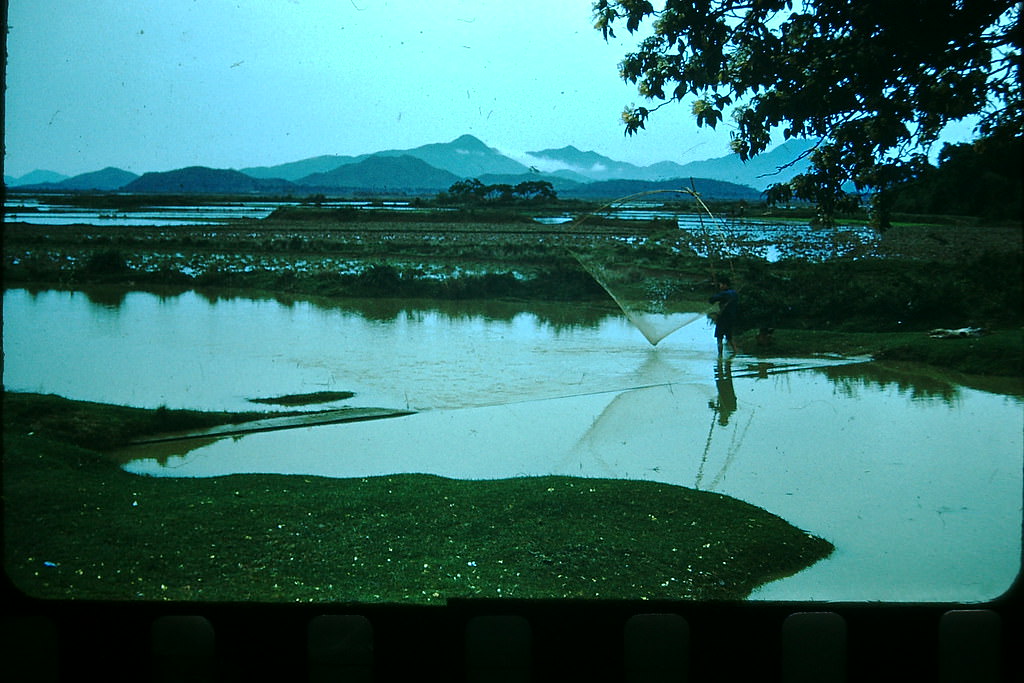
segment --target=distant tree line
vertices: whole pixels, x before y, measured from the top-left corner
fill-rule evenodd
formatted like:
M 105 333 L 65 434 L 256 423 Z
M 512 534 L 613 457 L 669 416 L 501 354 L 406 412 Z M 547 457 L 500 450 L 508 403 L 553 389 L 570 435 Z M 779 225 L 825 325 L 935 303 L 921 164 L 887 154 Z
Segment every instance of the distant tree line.
M 1020 219 L 1022 212 L 1022 161 L 1024 150 L 1024 137 L 993 136 L 968 143 L 944 145 L 938 157 L 938 166 L 924 165 L 914 179 L 895 187 L 891 199 L 891 211 L 903 213 L 971 216 L 989 219 Z
M 524 181 L 515 185 L 507 184 L 486 184 L 475 178 L 456 182 L 451 185 L 447 191 L 440 194 L 437 199 L 443 203 L 476 204 L 505 204 L 527 202 L 540 202 L 557 200 L 557 195 L 551 183 L 546 181 Z

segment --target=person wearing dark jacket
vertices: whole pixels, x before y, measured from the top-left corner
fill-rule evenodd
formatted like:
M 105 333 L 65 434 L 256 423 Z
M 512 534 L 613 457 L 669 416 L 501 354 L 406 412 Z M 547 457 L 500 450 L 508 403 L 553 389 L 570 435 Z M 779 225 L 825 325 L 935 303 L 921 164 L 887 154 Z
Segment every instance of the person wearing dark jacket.
M 715 336 L 717 341 L 718 353 L 722 355 L 723 347 L 723 339 L 728 345 L 733 354 L 738 352 L 734 339 L 734 333 L 738 315 L 739 301 L 737 292 L 733 289 L 729 278 L 721 275 L 718 279 L 719 292 L 710 297 L 709 303 L 719 303 L 719 310 L 715 320 Z

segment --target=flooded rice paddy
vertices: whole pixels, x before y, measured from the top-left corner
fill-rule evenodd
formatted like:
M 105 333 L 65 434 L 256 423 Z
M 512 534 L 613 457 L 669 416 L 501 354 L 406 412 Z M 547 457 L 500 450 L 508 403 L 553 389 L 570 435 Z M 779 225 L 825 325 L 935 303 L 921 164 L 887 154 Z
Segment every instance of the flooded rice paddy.
M 299 202 L 266 201 L 226 202 L 217 204 L 175 205 L 155 205 L 132 209 L 103 209 L 45 202 L 28 196 L 5 201 L 5 220 L 9 222 L 21 222 L 44 226 L 83 225 L 108 226 L 161 226 L 216 225 L 242 219 L 264 219 L 278 208 L 300 206 Z M 320 204 L 328 208 L 355 208 L 369 210 L 380 209 L 392 211 L 416 210 L 407 202 L 338 201 Z
M 139 446 L 118 454 L 126 471 L 149 476 L 204 477 L 251 472 L 353 477 L 416 471 L 467 480 L 551 474 L 655 481 L 723 493 L 766 509 L 835 545 L 834 555 L 798 574 L 756 589 L 752 600 L 980 602 L 1007 591 L 1020 569 L 1024 414 L 1022 399 L 903 373 L 857 358 L 764 359 L 743 354 L 719 359 L 710 328 L 699 317 L 654 346 L 616 309 L 563 306 L 354 300 L 343 305 L 128 292 L 87 295 L 81 292 L 8 290 L 4 297 L 4 385 L 7 390 L 52 393 L 76 399 L 140 406 L 222 410 L 266 409 L 254 399 L 317 392 L 353 392 L 353 396 L 314 408 L 369 407 L 413 411 L 404 417 Z
M 710 216 L 677 211 L 656 201 L 624 203 L 590 213 L 557 212 L 532 217 L 534 223 L 547 226 L 589 225 L 586 221 L 595 218 L 629 221 L 661 221 L 674 223 L 683 233 L 704 238 L 691 246 L 699 257 L 708 257 L 710 240 L 715 243 L 715 257 L 751 255 L 773 262 L 788 258 L 819 260 L 838 257 L 854 257 L 877 253 L 880 245 L 879 234 L 865 225 L 846 226 L 836 230 L 813 229 L 801 222 Z M 237 201 L 198 205 L 158 205 L 113 209 L 51 203 L 25 195 L 5 201 L 5 221 L 43 228 L 58 226 L 94 226 L 98 228 L 147 227 L 171 231 L 188 226 L 231 226 L 246 221 L 256 224 L 278 209 L 311 206 L 297 201 Z M 450 207 L 422 206 L 415 201 L 320 201 L 317 209 L 345 209 L 371 213 L 381 211 L 411 214 L 443 214 L 454 210 Z M 133 266 L 144 270 L 154 268 L 154 257 L 139 256 Z M 13 264 L 29 255 L 15 251 L 7 256 Z M 242 268 L 273 267 L 272 263 L 247 263 Z M 232 268 L 232 259 L 226 255 L 221 267 Z M 175 266 L 181 266 L 182 253 L 170 260 Z M 619 239 L 630 245 L 638 241 L 635 237 Z M 182 271 L 187 272 L 192 267 L 185 263 Z

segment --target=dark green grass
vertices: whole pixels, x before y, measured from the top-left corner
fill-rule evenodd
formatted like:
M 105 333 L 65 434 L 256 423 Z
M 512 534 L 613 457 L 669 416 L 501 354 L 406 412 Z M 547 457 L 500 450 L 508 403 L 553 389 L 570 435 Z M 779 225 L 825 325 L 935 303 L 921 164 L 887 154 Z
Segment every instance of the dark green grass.
M 92 600 L 169 600 L 441 604 L 454 597 L 627 600 L 650 599 L 739 600 L 763 582 L 799 571 L 832 553 L 831 544 L 796 528 L 769 512 L 726 496 L 652 482 L 546 477 L 468 482 L 418 474 L 351 479 L 272 475 L 236 475 L 205 479 L 142 478 L 120 470 L 99 452 L 72 444 L 86 440 L 31 420 L 23 405 L 16 417 L 4 416 L 5 569 L 15 586 L 34 598 Z M 108 411 L 104 406 L 82 405 L 81 414 Z M 5 404 L 31 401 L 32 397 L 6 395 Z
M 141 435 L 150 435 L 205 428 L 226 424 L 234 424 L 292 413 L 258 412 L 235 413 L 176 410 L 163 407 L 152 410 L 80 401 L 72 401 L 55 396 L 24 393 L 5 392 L 3 404 L 3 425 L 5 437 L 9 432 L 20 434 L 39 434 L 86 449 L 104 450 L 122 445 Z
M 927 331 L 889 332 L 851 332 L 820 330 L 779 329 L 774 331 L 770 343 L 762 346 L 757 342 L 757 330 L 750 330 L 740 336 L 739 343 L 744 352 L 764 356 L 806 356 L 818 354 L 867 355 L 884 361 L 909 361 L 926 364 L 958 373 L 995 377 L 1024 378 L 1024 330 L 1018 327 L 991 330 L 989 334 L 977 337 L 945 339 L 932 338 Z
M 355 395 L 353 392 L 344 391 L 340 392 L 332 391 L 324 391 L 311 393 L 286 395 L 277 397 L 257 398 L 248 399 L 250 402 L 255 403 L 271 405 L 288 406 L 298 406 L 313 405 L 351 398 Z

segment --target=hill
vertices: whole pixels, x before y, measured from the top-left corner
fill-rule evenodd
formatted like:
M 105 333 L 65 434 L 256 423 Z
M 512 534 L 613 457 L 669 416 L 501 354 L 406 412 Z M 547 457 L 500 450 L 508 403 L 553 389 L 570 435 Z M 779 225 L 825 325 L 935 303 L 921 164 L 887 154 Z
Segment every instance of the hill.
M 657 179 L 649 174 L 646 169 L 627 162 L 620 162 L 592 151 L 582 151 L 573 146 L 568 146 L 561 148 L 527 152 L 528 158 L 535 162 L 535 166 L 543 172 L 552 173 L 575 180 L 584 179 L 588 181 L 620 179 L 652 180 Z
M 526 166 L 489 147 L 472 135 L 465 135 L 446 143 L 433 143 L 410 149 L 394 149 L 356 156 L 325 155 L 275 166 L 246 168 L 241 171 L 255 178 L 281 178 L 296 182 L 303 182 L 312 175 L 328 173 L 347 165 L 359 164 L 372 157 L 412 157 L 420 160 L 432 167 L 454 174 L 457 180 L 491 174 L 520 174 L 530 172 Z
M 108 167 L 102 170 L 83 174 L 57 181 L 15 185 L 11 188 L 20 191 L 59 192 L 64 191 L 82 192 L 95 191 L 101 192 L 118 190 L 138 177 L 136 174 L 112 167 Z
M 273 193 L 343 191 L 365 192 L 382 191 L 405 194 L 430 194 L 445 190 L 458 180 L 476 178 L 488 184 L 544 180 L 550 182 L 562 197 L 611 197 L 628 195 L 639 187 L 658 188 L 662 185 L 641 186 L 639 182 L 662 183 L 675 180 L 673 187 L 692 178 L 727 183 L 713 188 L 708 196 L 754 198 L 771 183 L 784 182 L 807 169 L 809 161 L 800 157 L 815 144 L 804 140 L 791 140 L 745 163 L 736 154 L 685 164 L 665 160 L 645 167 L 619 161 L 592 151 L 582 151 L 572 145 L 526 153 L 522 163 L 488 146 L 472 135 L 463 135 L 449 142 L 429 144 L 406 150 L 388 150 L 356 156 L 324 155 L 279 165 L 251 167 L 238 171 L 197 166 L 161 173 L 148 173 L 138 178 L 112 167 L 70 179 L 48 172 L 37 172 L 13 181 L 6 179 L 9 187 L 21 189 L 187 193 Z M 27 188 L 23 181 L 31 177 L 37 184 Z
M 138 175 L 124 170 L 112 167 L 108 167 L 102 170 L 78 175 L 55 184 L 57 189 L 63 189 L 83 191 L 93 190 L 98 191 L 110 191 L 117 190 L 138 178 Z
M 197 166 L 165 172 L 153 172 L 147 173 L 123 186 L 122 191 L 140 193 L 191 193 L 214 194 L 249 194 L 296 191 L 296 186 L 292 183 L 279 179 L 256 179 L 235 170 L 215 169 Z
M 787 168 L 780 168 L 795 161 L 815 143 L 811 141 L 791 140 L 746 162 L 741 161 L 739 155 L 733 154 L 711 159 L 681 164 L 671 161 L 662 161 L 646 166 L 640 166 L 618 161 L 591 151 L 583 152 L 572 146 L 528 152 L 528 158 L 535 161 L 537 167 L 542 171 L 577 180 L 585 178 L 591 181 L 622 180 L 638 180 L 659 181 L 680 178 L 705 178 L 749 186 L 762 191 L 770 184 L 787 181 L 807 169 L 809 163 L 805 158 Z
M 367 154 L 359 157 L 331 155 L 323 155 L 298 161 L 272 166 L 266 166 L 243 168 L 241 172 L 251 177 L 263 179 L 282 179 L 294 182 L 313 174 L 329 172 L 343 165 L 357 162 L 366 158 Z
M 57 183 L 67 179 L 68 176 L 55 172 L 46 170 L 36 170 L 19 177 L 15 177 L 4 175 L 4 184 L 9 187 L 18 187 L 30 185 L 36 185 L 48 183 Z
M 645 192 L 677 190 L 681 192 L 677 198 L 666 195 L 666 201 L 680 200 L 686 197 L 682 192 L 691 188 L 691 178 L 676 178 L 662 181 L 649 181 L 625 179 L 595 182 L 579 185 L 575 188 L 559 193 L 559 197 L 585 199 L 615 199 Z M 761 199 L 761 192 L 749 186 L 703 178 L 697 178 L 692 180 L 694 190 L 706 200 L 736 200 L 757 201 Z
M 785 182 L 808 169 L 810 163 L 808 158 L 800 158 L 817 143 L 809 140 L 790 140 L 745 162 L 736 154 L 680 165 L 672 164 L 676 177 L 711 178 L 749 186 L 762 191 L 772 184 Z
M 433 167 L 447 171 L 461 179 L 477 177 L 487 174 L 517 174 L 530 172 L 528 167 L 506 156 L 497 150 L 489 147 L 472 135 L 464 135 L 450 142 L 430 144 L 407 150 L 395 150 L 378 152 L 373 156 L 410 156 L 420 159 Z
M 407 155 L 394 157 L 374 155 L 354 164 L 345 164 L 329 172 L 312 174 L 297 181 L 304 188 L 412 193 L 423 192 L 435 192 L 447 189 L 461 178 L 451 173 L 432 166 L 420 159 Z

